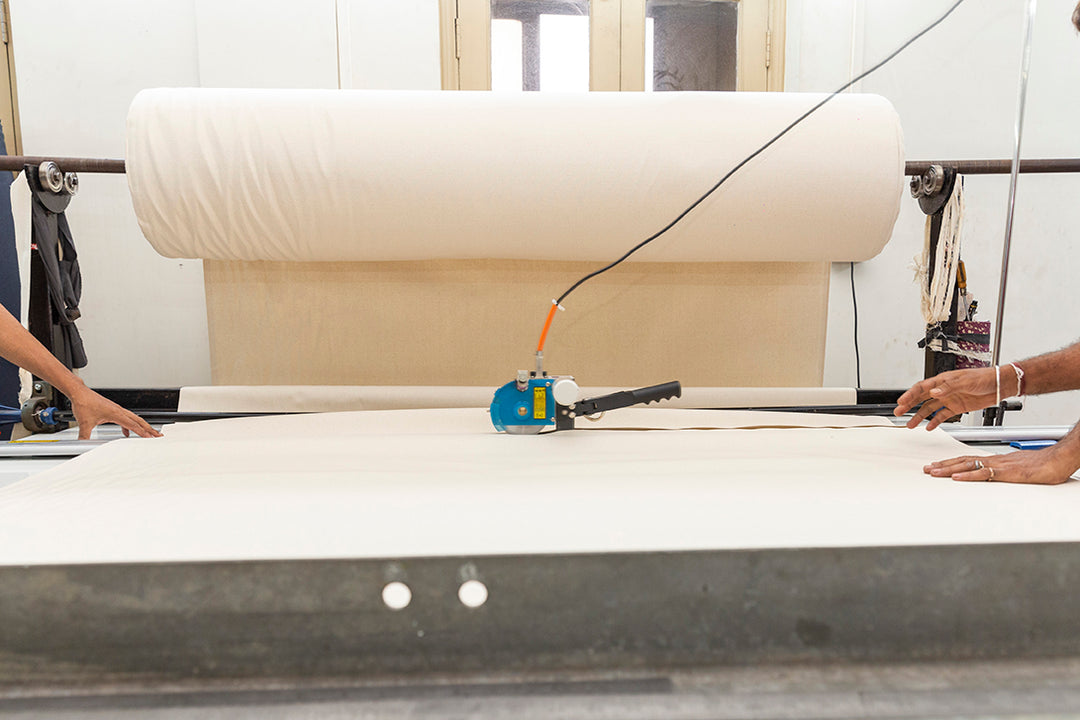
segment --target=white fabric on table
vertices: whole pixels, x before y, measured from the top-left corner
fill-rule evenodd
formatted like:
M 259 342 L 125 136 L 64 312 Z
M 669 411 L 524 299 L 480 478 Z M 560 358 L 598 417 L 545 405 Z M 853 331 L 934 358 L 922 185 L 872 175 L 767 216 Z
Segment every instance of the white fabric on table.
M 178 406 L 180 412 L 334 412 L 352 410 L 371 410 L 484 407 L 490 405 L 494 392 L 490 386 L 321 386 L 299 385 L 236 385 L 232 386 L 190 386 L 181 388 Z M 855 405 L 858 395 L 854 388 L 720 387 L 716 388 L 683 388 L 681 397 L 663 401 L 664 408 L 779 407 L 802 405 Z M 595 397 L 626 388 L 581 388 L 581 398 Z
M 714 430 L 582 430 L 530 437 L 495 434 L 483 410 L 385 411 L 225 420 L 169 427 L 165 439 L 115 441 L 49 471 L 0 489 L 0 565 L 31 564 L 649 551 L 738 548 L 910 545 L 1080 540 L 1078 483 L 1057 487 L 957 483 L 923 475 L 926 462 L 972 451 L 943 433 L 877 425 L 881 420 L 759 413 L 630 409 L 609 414 L 597 427 L 728 427 Z M 800 419 L 864 426 L 732 429 L 740 425 L 791 425 Z

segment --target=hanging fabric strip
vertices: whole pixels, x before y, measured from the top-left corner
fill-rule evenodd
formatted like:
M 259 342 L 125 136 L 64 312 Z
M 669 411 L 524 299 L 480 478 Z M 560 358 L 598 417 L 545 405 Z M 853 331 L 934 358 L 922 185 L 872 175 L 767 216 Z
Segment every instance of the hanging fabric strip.
M 917 264 L 917 277 L 922 289 L 922 314 L 927 326 L 949 320 L 954 295 L 960 254 L 960 242 L 963 226 L 964 204 L 963 177 L 957 177 L 953 192 L 943 210 L 940 233 L 933 267 L 930 266 L 930 242 L 932 215 L 926 218 L 922 258 Z

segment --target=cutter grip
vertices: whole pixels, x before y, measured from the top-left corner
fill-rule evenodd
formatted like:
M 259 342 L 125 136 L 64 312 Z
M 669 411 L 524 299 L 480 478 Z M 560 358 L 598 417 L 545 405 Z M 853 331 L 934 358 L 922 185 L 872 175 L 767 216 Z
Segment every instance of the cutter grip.
M 622 391 L 599 397 L 582 400 L 570 408 L 578 416 L 583 416 L 631 406 L 636 404 L 653 402 L 681 396 L 681 384 L 677 380 L 657 385 L 632 390 Z
M 634 398 L 634 403 L 648 403 L 676 397 L 681 397 L 681 383 L 677 380 L 656 385 L 629 391 Z

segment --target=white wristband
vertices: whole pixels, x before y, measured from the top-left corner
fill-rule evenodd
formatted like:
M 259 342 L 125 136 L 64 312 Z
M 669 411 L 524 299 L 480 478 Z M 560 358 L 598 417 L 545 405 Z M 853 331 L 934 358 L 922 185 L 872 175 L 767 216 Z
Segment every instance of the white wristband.
M 1009 362 L 1010 366 L 1014 369 L 1017 379 L 1017 396 L 1022 397 L 1023 382 L 1024 372 L 1021 368 L 1014 363 Z

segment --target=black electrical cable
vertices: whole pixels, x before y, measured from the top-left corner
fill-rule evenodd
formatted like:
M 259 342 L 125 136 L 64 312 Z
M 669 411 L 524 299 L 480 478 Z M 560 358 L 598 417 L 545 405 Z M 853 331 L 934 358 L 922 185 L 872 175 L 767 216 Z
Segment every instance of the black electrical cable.
M 639 250 L 664 234 L 678 223 L 687 215 L 711 195 L 733 175 L 744 166 L 771 146 L 804 120 L 839 94 L 867 76 L 879 69 L 920 38 L 945 20 L 965 0 L 957 0 L 943 15 L 907 41 L 881 61 L 843 85 L 811 108 L 751 154 L 741 161 L 704 194 L 683 211 L 673 220 L 660 230 L 636 245 L 615 261 L 582 277 L 557 298 L 556 304 L 561 305 L 564 299 L 585 282 L 617 266 Z
M 850 262 L 850 277 L 853 308 L 853 325 L 854 345 L 856 368 L 856 388 L 861 389 L 861 375 L 859 349 L 858 330 L 858 314 L 856 290 L 855 285 L 854 270 L 855 262 Z

